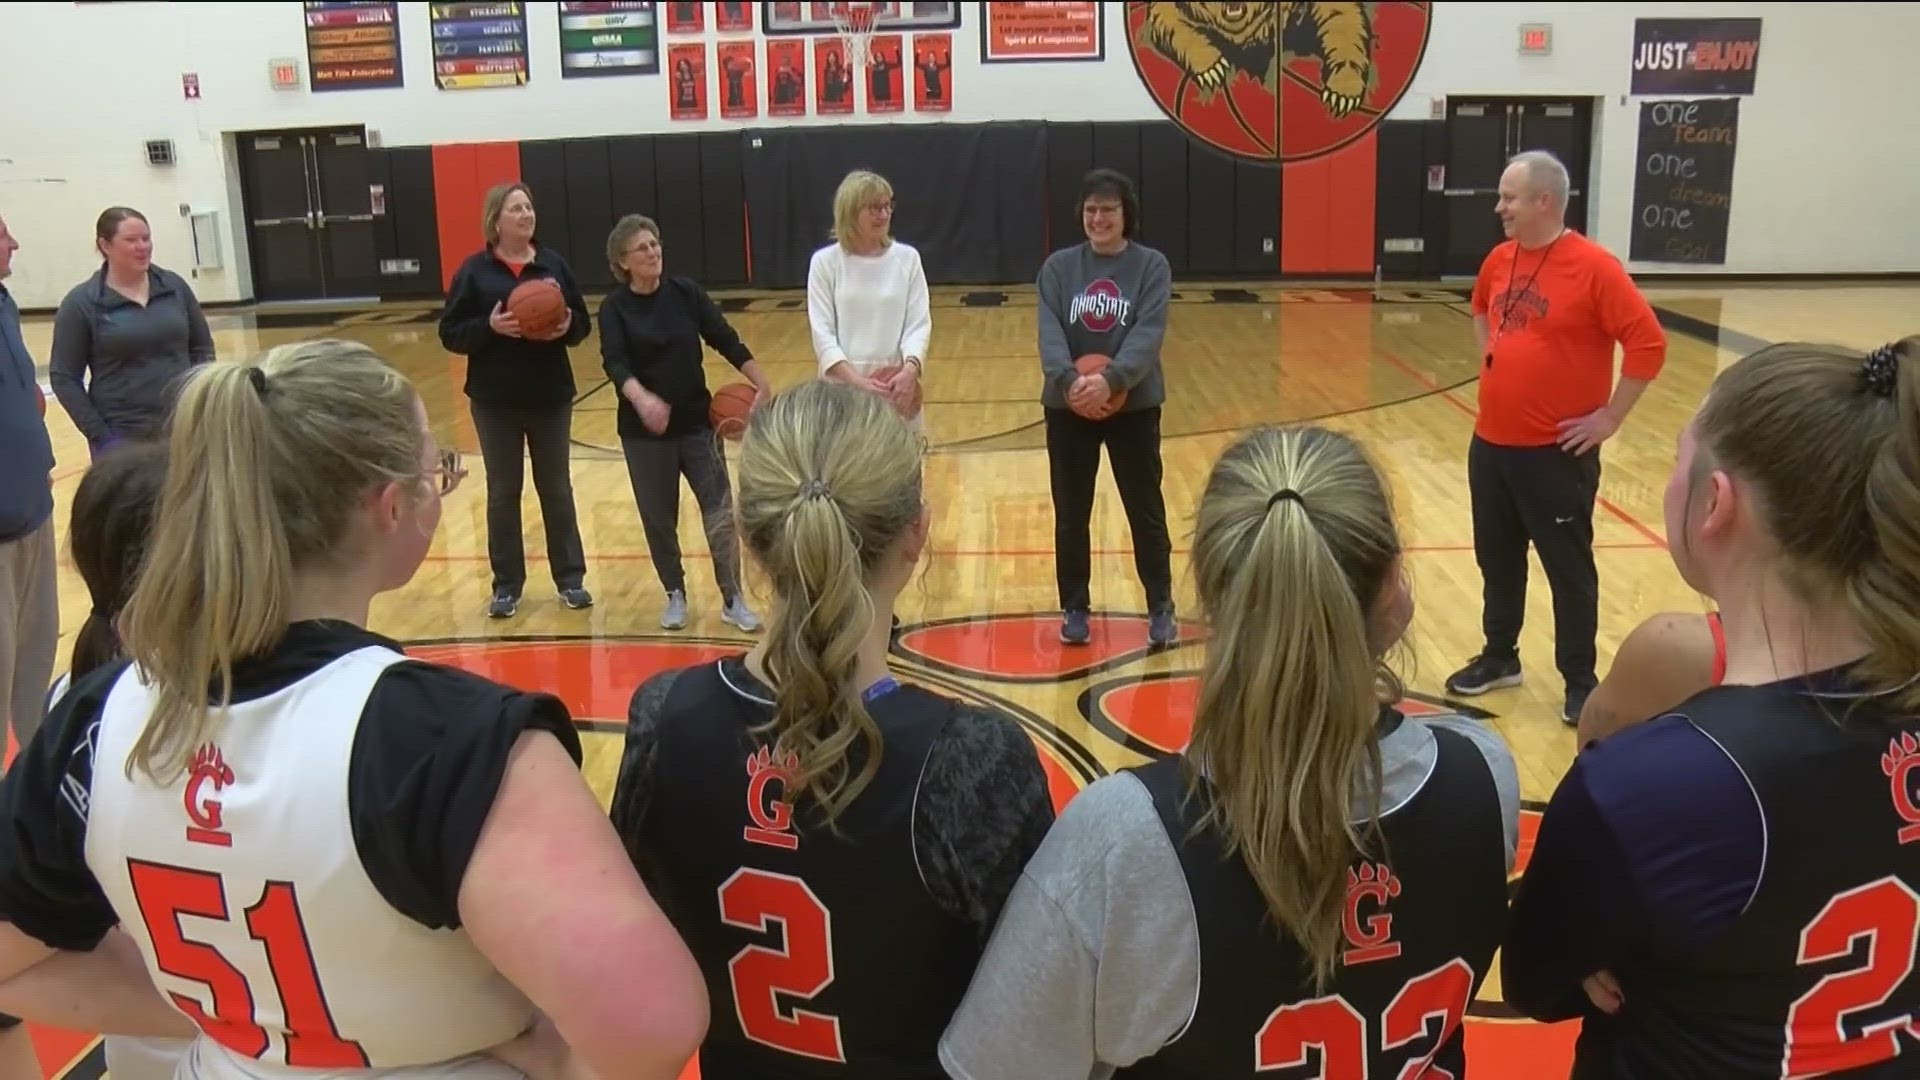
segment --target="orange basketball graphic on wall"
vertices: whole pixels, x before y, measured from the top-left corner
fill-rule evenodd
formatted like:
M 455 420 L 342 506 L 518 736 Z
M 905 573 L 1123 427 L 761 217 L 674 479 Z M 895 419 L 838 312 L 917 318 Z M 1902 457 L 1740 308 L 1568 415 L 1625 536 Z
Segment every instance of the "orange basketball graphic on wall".
M 1239 3 L 1193 2 L 1128 3 L 1126 30 L 1130 52 L 1142 81 L 1161 111 L 1193 137 L 1241 160 L 1270 163 L 1306 160 L 1335 151 L 1371 131 L 1404 96 L 1424 56 L 1430 29 L 1431 3 L 1382 0 L 1378 2 L 1317 2 Z

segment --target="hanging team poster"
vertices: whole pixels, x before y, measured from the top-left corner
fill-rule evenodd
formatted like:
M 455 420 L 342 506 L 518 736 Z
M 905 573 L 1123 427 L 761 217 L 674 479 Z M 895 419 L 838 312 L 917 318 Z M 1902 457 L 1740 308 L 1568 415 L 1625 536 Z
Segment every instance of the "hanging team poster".
M 867 93 L 867 112 L 876 114 L 904 112 L 903 39 L 901 34 L 879 34 L 871 40 L 864 81 Z
M 1739 115 L 1739 97 L 1697 100 L 1642 101 L 1633 193 L 1633 220 L 1630 241 L 1630 260 L 1718 266 L 1726 261 Z
M 1752 95 L 1755 91 L 1762 22 L 1760 18 L 1640 18 L 1635 21 L 1631 90 L 1632 95 Z
M 914 34 L 912 55 L 914 67 L 912 72 L 915 112 L 950 112 L 952 107 L 951 56 L 951 35 L 946 33 Z
M 602 0 L 598 2 L 563 2 L 558 5 L 562 78 L 657 74 L 660 70 L 659 40 L 656 5 L 652 0 Z
M 309 2 L 304 4 L 305 34 L 311 92 L 403 87 L 397 2 Z
M 720 31 L 751 31 L 753 27 L 753 4 L 744 2 L 721 2 L 716 5 L 715 18 L 715 28 Z
M 770 40 L 766 41 L 766 78 L 768 86 L 768 115 L 790 117 L 807 115 L 807 64 L 805 42 L 794 39 Z
M 981 5 L 981 62 L 986 63 L 1067 61 L 1095 61 L 1104 60 L 1104 21 L 1099 2 L 991 2 Z
M 704 31 L 704 3 L 674 2 L 667 2 L 666 29 L 669 34 L 700 33 Z
M 850 68 L 844 44 L 836 37 L 815 38 L 814 47 L 817 96 L 815 112 L 819 115 L 840 115 L 853 113 L 853 81 L 855 74 Z
M 670 96 L 670 117 L 675 120 L 700 120 L 708 117 L 706 57 L 705 43 L 673 43 L 668 48 L 668 92 Z
M 526 85 L 530 77 L 524 4 L 517 2 L 433 3 L 429 5 L 436 83 L 441 90 L 463 90 Z
M 729 119 L 744 119 L 758 116 L 758 91 L 756 77 L 756 51 L 753 41 L 721 41 L 716 47 L 716 66 L 719 74 L 720 116 Z

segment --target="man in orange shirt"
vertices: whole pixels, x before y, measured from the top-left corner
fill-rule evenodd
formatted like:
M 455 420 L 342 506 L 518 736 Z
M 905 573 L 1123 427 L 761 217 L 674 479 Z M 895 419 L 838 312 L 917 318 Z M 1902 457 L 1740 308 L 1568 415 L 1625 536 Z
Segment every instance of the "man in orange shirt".
M 1478 413 L 1468 464 L 1476 558 L 1483 578 L 1483 651 L 1445 683 L 1450 693 L 1469 697 L 1522 682 L 1518 643 L 1524 615 L 1530 541 L 1541 558 L 1553 597 L 1557 665 L 1565 684 L 1564 723 L 1575 725 L 1596 678 L 1598 580 L 1593 553 L 1593 512 L 1601 475 L 1600 445 L 1618 429 L 1664 363 L 1666 339 L 1652 309 L 1613 253 L 1564 225 L 1570 179 L 1562 163 L 1546 152 L 1532 151 L 1513 157 L 1500 182 L 1497 210 L 1507 237 L 1484 261 L 1472 297 L 1475 333 L 1482 358 Z M 1623 348 L 1621 379 L 1614 384 L 1613 357 L 1616 342 Z

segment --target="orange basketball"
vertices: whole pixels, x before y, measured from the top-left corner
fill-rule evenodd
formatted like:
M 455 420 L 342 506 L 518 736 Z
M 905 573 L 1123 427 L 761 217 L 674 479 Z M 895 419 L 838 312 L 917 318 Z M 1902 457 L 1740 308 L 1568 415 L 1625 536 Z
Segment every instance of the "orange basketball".
M 549 278 L 537 278 L 524 281 L 511 292 L 506 303 L 507 312 L 517 318 L 522 334 L 528 338 L 537 340 L 551 337 L 566 316 L 567 306 L 564 295 L 557 282 Z
M 1127 398 L 1127 391 L 1123 388 L 1115 388 L 1109 398 L 1104 404 L 1084 409 L 1075 406 L 1074 411 L 1085 418 L 1093 420 L 1104 420 L 1120 410 Z M 1085 354 L 1075 360 L 1076 371 L 1083 376 L 1100 373 L 1106 369 L 1112 358 L 1102 354 Z
M 906 418 L 910 420 L 920 415 L 924 396 L 924 387 L 916 381 L 913 399 L 910 408 L 898 411 Z M 885 383 L 904 368 L 906 364 L 893 364 L 877 370 L 871 375 L 875 381 Z
M 742 440 L 756 397 L 754 386 L 746 383 L 735 382 L 724 385 L 713 393 L 709 411 L 710 423 L 716 432 L 729 441 Z

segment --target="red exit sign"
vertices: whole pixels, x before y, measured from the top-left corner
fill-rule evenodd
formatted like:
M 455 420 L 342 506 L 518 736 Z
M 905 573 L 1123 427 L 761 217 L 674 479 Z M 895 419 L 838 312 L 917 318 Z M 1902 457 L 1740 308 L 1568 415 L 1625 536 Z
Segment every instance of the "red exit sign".
M 1524 55 L 1545 55 L 1551 52 L 1552 33 L 1550 24 L 1525 24 L 1520 27 L 1520 52 Z

